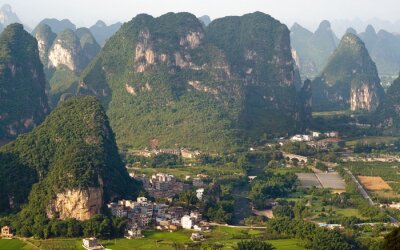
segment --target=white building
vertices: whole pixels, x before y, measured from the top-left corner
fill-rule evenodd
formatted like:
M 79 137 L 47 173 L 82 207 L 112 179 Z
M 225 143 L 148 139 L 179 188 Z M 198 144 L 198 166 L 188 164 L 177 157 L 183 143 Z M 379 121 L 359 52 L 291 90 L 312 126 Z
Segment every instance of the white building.
M 204 192 L 204 188 L 200 188 L 196 190 L 196 197 L 199 198 L 197 199 L 201 201 L 203 198 Z
M 312 137 L 315 138 L 319 138 L 321 136 L 321 132 L 313 131 L 312 132 Z
M 128 230 L 127 233 L 126 238 L 130 238 L 128 239 L 135 238 L 140 238 L 142 237 L 141 230 L 140 228 L 132 228 Z
M 297 134 L 290 138 L 290 141 L 295 142 L 302 142 L 311 141 L 312 139 L 311 135 L 303 135 Z
M 184 215 L 181 219 L 181 224 L 183 229 L 192 229 L 193 226 L 195 222 L 194 221 L 195 219 L 188 215 Z
M 85 249 L 90 250 L 100 250 L 105 248 L 103 246 L 99 244 L 97 239 L 93 237 L 89 238 L 86 238 L 82 240 L 82 245 Z

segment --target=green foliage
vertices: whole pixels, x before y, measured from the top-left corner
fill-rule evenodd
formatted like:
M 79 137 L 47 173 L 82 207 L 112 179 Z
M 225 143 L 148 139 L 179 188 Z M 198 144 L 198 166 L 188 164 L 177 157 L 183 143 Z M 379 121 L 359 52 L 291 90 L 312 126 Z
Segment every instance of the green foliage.
M 275 247 L 270 244 L 270 243 L 258 240 L 249 240 L 243 241 L 243 240 L 237 243 L 237 247 L 234 248 L 237 250 L 271 250 L 276 249 Z
M 152 157 L 150 161 L 150 166 L 153 167 L 169 167 L 181 165 L 183 164 L 182 159 L 182 158 L 178 156 L 173 154 L 161 153 Z
M 395 228 L 394 230 L 387 235 L 385 237 L 382 247 L 382 249 L 387 250 L 396 250 L 400 249 L 400 228 Z
M 294 187 L 297 177 L 295 174 L 291 173 L 283 175 L 284 174 L 276 174 L 271 172 L 267 172 L 263 174 L 258 176 L 252 181 L 251 186 L 250 197 L 255 207 L 261 209 L 265 208 L 265 204 L 268 199 L 273 199 L 279 197 L 283 197 L 287 195 Z
M 357 250 L 359 246 L 354 242 L 352 240 L 341 234 L 337 231 L 320 228 L 314 223 L 296 219 L 292 219 L 283 217 L 274 219 L 268 221 L 268 226 L 272 231 L 286 236 L 298 238 L 307 241 L 306 247 L 309 249 L 313 249 L 318 250 L 322 249 L 327 250 L 351 249 L 356 248 Z

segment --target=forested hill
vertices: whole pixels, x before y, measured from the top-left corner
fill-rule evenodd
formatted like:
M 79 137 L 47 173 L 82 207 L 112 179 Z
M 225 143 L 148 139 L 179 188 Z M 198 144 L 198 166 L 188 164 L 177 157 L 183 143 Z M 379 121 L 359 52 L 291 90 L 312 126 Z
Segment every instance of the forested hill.
M 113 133 L 109 125 L 108 120 L 99 102 L 93 97 L 75 97 L 67 100 L 54 110 L 41 125 L 30 133 L 19 136 L 16 140 L 0 149 L 0 211 L 17 210 L 20 205 L 29 202 L 21 213 L 21 223 L 28 223 L 32 229 L 31 219 L 36 216 L 44 221 L 50 218 L 58 218 L 62 219 L 73 218 L 80 220 L 89 219 L 91 215 L 101 213 L 101 208 L 106 202 L 115 197 L 135 196 L 139 190 L 139 185 L 130 178 L 119 156 Z
M 316 111 L 342 110 L 363 111 L 374 112 L 382 100 L 384 93 L 380 81 L 375 63 L 372 60 L 363 42 L 355 35 L 351 33 L 347 33 L 343 37 L 338 47 L 330 58 L 328 63 L 320 75 L 312 82 L 313 110 Z
M 156 18 L 145 14 L 139 15 L 126 24 L 107 42 L 99 55 L 84 72 L 80 85 L 79 95 L 96 95 L 105 107 L 119 144 L 139 148 L 154 145 L 162 147 L 179 147 L 183 146 L 213 151 L 232 150 L 264 137 L 296 130 L 302 118 L 296 104 L 298 100 L 295 85 L 296 75 L 290 47 L 289 31 L 287 27 L 268 15 L 258 12 L 238 17 L 228 17 L 215 20 L 206 28 L 194 15 L 187 13 L 169 13 Z
M 43 71 L 43 67 L 40 61 L 38 49 L 36 40 L 30 34 L 26 32 L 21 24 L 11 24 L 0 34 L 0 145 L 5 141 L 11 140 L 21 133 L 27 132 L 42 122 L 48 111 L 47 100 L 45 92 L 45 77 Z

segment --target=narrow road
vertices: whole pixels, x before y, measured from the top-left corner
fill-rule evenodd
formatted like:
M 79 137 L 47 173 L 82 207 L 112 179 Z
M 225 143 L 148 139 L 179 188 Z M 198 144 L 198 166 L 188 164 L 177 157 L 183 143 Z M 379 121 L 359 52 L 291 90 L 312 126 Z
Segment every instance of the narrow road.
M 345 168 L 344 168 L 347 173 L 349 174 L 353 181 L 354 182 L 355 182 L 359 191 L 363 197 L 367 200 L 370 205 L 374 206 L 375 204 L 372 200 L 368 193 L 366 191 L 356 178 L 349 169 Z
M 358 189 L 361 194 L 368 202 L 371 206 L 374 206 L 375 204 L 367 192 L 359 182 L 349 169 L 345 168 L 343 169 L 349 174 L 352 179 L 354 183 L 356 183 Z M 391 223 L 398 224 L 399 222 L 398 220 L 393 217 L 389 215 L 388 216 L 389 218 Z M 382 207 L 381 210 L 383 210 Z

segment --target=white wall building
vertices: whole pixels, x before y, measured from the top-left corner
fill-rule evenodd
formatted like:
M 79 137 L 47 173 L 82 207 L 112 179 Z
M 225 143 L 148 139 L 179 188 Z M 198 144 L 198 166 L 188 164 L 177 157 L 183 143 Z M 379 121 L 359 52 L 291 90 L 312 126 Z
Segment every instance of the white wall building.
M 194 218 L 192 218 L 192 217 L 188 215 L 184 215 L 181 219 L 181 224 L 183 229 L 192 229 L 192 228 L 194 224 Z

